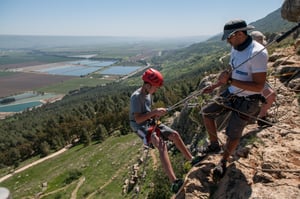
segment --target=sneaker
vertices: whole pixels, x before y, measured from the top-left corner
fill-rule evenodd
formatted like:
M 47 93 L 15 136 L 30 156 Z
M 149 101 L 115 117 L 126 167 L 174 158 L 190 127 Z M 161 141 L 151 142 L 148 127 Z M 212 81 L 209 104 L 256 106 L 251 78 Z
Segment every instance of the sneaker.
M 212 143 L 206 146 L 201 146 L 203 147 L 199 148 L 199 152 L 203 154 L 215 153 L 219 153 L 221 152 L 221 148 L 219 144 L 217 143 Z
M 227 169 L 226 166 L 226 161 L 222 160 L 221 161 L 213 170 L 213 180 L 214 182 L 218 182 L 221 178 L 223 178 L 225 174 Z
M 258 118 L 262 120 L 257 120 L 257 125 L 261 127 L 271 127 L 272 125 L 270 123 L 274 122 L 272 121 L 265 116 L 260 118 Z M 265 121 L 262 121 L 263 120 Z
M 171 191 L 174 193 L 177 193 L 180 189 L 182 186 L 184 182 L 182 179 L 177 179 L 172 183 L 171 187 Z
M 207 156 L 205 155 L 200 155 L 202 156 L 197 156 L 193 157 L 190 163 L 191 163 L 191 166 L 196 166 Z

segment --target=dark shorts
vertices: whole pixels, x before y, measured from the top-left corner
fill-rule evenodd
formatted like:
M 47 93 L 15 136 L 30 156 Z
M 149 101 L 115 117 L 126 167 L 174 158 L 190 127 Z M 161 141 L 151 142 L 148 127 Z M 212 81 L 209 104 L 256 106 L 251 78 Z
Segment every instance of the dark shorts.
M 226 121 L 218 121 L 220 122 L 227 122 L 226 129 L 226 134 L 229 139 L 239 139 L 242 135 L 243 130 L 248 123 L 251 118 L 256 117 L 260 109 L 260 96 L 256 95 L 251 96 L 247 97 L 240 97 L 230 94 L 227 90 L 218 97 L 214 98 L 214 100 L 202 108 L 202 115 L 211 119 L 218 120 L 218 118 L 227 118 L 228 122 Z M 231 116 L 226 117 L 228 114 Z M 233 111 L 230 108 L 234 109 Z M 234 110 L 238 110 L 239 111 L 234 111 Z

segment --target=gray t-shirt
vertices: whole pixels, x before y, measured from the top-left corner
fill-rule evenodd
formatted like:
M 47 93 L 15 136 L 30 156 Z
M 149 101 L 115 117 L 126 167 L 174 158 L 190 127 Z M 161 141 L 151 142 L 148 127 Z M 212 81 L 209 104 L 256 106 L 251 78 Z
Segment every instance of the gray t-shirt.
M 147 121 L 143 122 L 144 123 L 138 124 L 136 123 L 134 117 L 134 113 L 141 113 L 143 114 L 151 111 L 151 95 L 149 94 L 146 95 L 141 92 L 141 88 L 139 88 L 131 95 L 130 102 L 130 108 L 129 115 L 130 125 L 134 132 L 135 131 L 136 131 L 142 127 L 146 124 L 147 124 Z

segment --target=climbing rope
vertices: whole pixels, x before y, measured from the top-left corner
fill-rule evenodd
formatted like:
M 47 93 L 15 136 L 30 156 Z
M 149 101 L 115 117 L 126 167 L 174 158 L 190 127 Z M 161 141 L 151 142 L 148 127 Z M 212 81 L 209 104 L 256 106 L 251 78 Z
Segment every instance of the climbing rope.
M 183 104 L 187 104 L 190 99 L 191 101 L 191 99 L 196 97 L 202 94 L 203 94 L 203 90 L 197 90 L 193 92 L 192 93 L 182 100 L 181 100 L 173 105 L 167 108 L 167 110 L 168 112 L 173 110 L 179 107 L 185 105 Z
M 217 101 L 218 100 L 213 99 L 211 100 L 219 105 L 223 106 L 223 107 L 232 111 L 234 111 L 238 113 L 246 116 L 252 119 L 260 120 L 261 121 L 273 126 L 283 130 L 287 130 L 288 129 L 284 129 L 286 128 L 280 126 L 275 123 L 270 122 L 262 119 L 255 116 L 253 116 L 251 115 L 238 110 L 238 109 L 233 108 Z M 289 131 L 293 133 L 300 134 L 300 132 L 295 131 L 291 130 L 289 130 Z
M 140 187 L 142 187 L 144 180 L 143 180 L 145 177 L 145 170 L 147 163 L 147 162 L 149 158 L 149 152 L 151 149 L 150 145 L 149 147 L 148 145 L 146 148 L 146 155 L 144 163 L 143 161 L 143 166 L 141 179 L 139 185 Z M 156 120 L 155 119 L 155 124 L 151 132 L 150 131 L 151 135 L 152 135 L 155 131 L 160 121 Z M 138 192 L 137 191 L 137 195 L 136 198 L 138 199 L 139 197 L 139 193 L 141 192 L 141 188 L 140 188 Z
M 141 178 L 140 182 L 137 184 L 141 187 L 142 187 L 144 181 L 143 180 L 145 176 L 146 175 L 144 175 L 147 162 L 147 161 L 149 158 L 149 154 L 150 148 L 146 148 L 146 154 L 145 161 L 143 163 L 143 167 L 142 171 Z M 136 198 L 138 199 L 139 197 L 139 193 L 141 192 L 141 188 L 137 191 L 137 193 Z M 143 153 L 145 152 L 144 150 Z

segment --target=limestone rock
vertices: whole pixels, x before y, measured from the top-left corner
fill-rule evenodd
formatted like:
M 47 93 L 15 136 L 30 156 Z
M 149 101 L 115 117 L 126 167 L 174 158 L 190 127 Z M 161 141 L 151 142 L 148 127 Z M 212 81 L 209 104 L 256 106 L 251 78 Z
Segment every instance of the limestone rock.
M 282 5 L 281 10 L 281 14 L 282 18 L 283 18 L 289 21 L 294 22 L 300 22 L 300 0 L 285 0 L 283 4 Z

